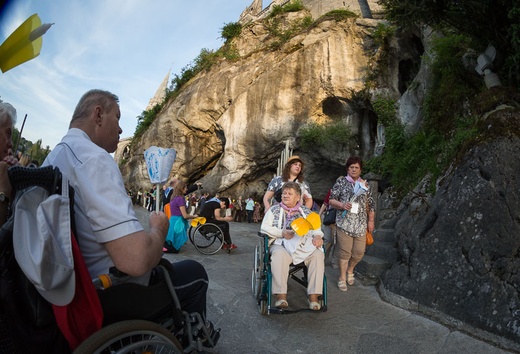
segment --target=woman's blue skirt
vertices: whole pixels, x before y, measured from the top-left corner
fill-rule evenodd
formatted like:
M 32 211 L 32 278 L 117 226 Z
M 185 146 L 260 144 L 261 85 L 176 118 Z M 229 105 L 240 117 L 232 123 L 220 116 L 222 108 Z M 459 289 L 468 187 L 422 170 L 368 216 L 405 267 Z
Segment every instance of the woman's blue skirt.
M 181 216 L 171 216 L 169 222 L 169 228 L 168 233 L 166 238 L 166 242 L 177 250 L 179 250 L 186 242 L 188 238 L 187 231 L 189 226 L 188 221 Z

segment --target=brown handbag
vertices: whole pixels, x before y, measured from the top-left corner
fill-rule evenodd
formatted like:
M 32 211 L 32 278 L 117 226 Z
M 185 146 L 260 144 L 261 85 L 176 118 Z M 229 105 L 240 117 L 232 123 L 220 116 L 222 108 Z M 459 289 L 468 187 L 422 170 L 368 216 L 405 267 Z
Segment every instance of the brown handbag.
M 366 245 L 369 246 L 373 244 L 374 243 L 374 239 L 373 238 L 372 233 L 367 230 L 366 233 Z

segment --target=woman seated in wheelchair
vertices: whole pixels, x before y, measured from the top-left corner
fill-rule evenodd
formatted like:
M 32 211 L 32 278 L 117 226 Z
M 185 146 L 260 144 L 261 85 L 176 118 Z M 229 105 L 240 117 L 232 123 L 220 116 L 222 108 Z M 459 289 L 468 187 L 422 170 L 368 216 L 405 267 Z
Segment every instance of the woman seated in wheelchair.
M 291 262 L 295 265 L 303 262 L 308 268 L 308 286 L 307 290 L 309 302 L 309 309 L 314 310 L 320 310 L 319 296 L 322 295 L 323 288 L 324 268 L 323 233 L 320 229 L 316 230 L 311 230 L 300 238 L 291 228 L 291 223 L 299 217 L 306 218 L 312 211 L 300 203 L 301 195 L 300 186 L 294 182 L 287 182 L 282 188 L 282 203 L 272 206 L 265 214 L 261 227 L 261 232 L 266 233 L 270 238 L 269 243 L 270 247 L 272 279 L 273 279 L 272 291 L 276 298 L 275 307 L 280 308 L 288 308 L 287 293 L 287 283 Z

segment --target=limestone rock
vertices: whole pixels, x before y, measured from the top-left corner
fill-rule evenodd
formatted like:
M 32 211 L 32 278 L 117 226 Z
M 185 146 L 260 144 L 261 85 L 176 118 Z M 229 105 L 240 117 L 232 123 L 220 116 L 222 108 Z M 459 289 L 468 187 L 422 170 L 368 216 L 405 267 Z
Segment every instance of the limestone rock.
M 254 23 L 243 30 L 243 34 L 233 43 L 239 51 L 241 59 L 234 61 L 222 60 L 190 81 L 175 99 L 168 102 L 143 136 L 132 144 L 131 157 L 120 167 L 127 183 L 146 189 L 149 183 L 141 153 L 150 146 L 172 147 L 177 150 L 177 158 L 171 174 L 192 181 L 200 180 L 206 188 L 234 195 L 263 195 L 266 187 L 276 170 L 277 159 L 287 140 L 291 140 L 291 148 L 306 161 L 306 176 L 316 199 L 323 199 L 337 177 L 345 172 L 343 167 L 347 157 L 354 153 L 368 159 L 374 150 L 375 117 L 357 108 L 352 95 L 363 88 L 365 71 L 370 52 L 365 49 L 371 41 L 366 26 L 376 26 L 377 20 L 365 20 L 364 25 L 359 25 L 352 19 L 344 22 L 324 21 L 290 39 L 277 50 L 269 50 L 269 44 L 273 42 L 263 22 Z M 299 130 L 311 122 L 329 122 L 340 118 L 348 122 L 354 139 L 349 146 L 331 146 L 305 151 L 299 146 Z M 288 24 L 309 14 L 304 12 L 288 13 L 283 20 Z

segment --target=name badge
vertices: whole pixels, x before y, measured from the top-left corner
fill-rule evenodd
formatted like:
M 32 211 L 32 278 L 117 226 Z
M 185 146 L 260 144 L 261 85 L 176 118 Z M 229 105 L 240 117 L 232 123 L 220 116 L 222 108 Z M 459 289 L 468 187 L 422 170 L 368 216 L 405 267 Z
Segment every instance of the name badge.
M 352 203 L 352 208 L 350 210 L 351 213 L 357 214 L 359 211 L 359 203 Z

